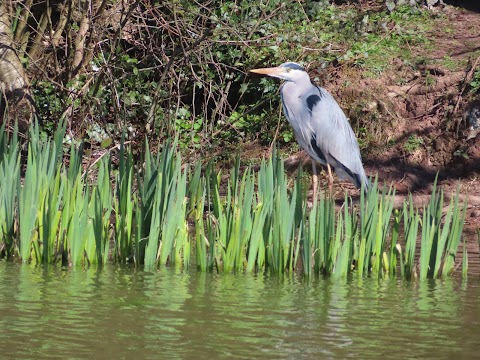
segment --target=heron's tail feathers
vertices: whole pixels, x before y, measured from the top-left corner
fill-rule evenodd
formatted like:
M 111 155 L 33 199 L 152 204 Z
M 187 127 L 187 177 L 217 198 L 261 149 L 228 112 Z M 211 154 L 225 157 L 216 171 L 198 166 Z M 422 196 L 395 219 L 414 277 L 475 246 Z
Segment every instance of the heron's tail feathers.
M 358 189 L 363 189 L 364 193 L 368 193 L 372 186 L 370 179 L 367 178 L 362 168 L 362 173 L 360 174 L 353 174 L 357 176 L 356 177 L 355 182 L 352 181 Z
M 335 161 L 335 164 L 331 164 L 334 168 L 337 175 L 340 179 L 347 180 L 351 181 L 358 189 L 364 188 L 366 193 L 371 187 L 371 182 L 367 177 L 360 161 L 357 171 L 350 169 L 337 160 L 332 157 Z

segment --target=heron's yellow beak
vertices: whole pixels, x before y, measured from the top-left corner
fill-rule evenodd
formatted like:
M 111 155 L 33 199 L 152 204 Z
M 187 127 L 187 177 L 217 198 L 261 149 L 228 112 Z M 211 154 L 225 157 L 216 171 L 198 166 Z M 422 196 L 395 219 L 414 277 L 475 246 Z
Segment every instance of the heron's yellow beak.
M 265 68 L 253 69 L 249 71 L 251 72 L 261 74 L 263 74 L 273 76 L 279 75 L 285 71 L 283 68 L 279 67 L 274 67 L 270 68 Z

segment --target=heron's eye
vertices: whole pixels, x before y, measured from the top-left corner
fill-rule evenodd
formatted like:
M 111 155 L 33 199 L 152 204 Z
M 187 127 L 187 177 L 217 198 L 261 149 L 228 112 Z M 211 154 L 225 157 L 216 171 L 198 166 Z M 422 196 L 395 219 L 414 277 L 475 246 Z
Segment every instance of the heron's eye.
M 291 68 L 286 68 L 286 71 L 289 72 L 291 71 Z

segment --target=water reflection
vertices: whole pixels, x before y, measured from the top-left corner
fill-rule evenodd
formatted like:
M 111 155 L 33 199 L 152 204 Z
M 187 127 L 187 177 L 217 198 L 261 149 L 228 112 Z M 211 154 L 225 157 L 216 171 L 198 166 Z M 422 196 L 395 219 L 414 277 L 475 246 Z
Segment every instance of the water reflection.
M 410 282 L 393 279 L 380 281 L 368 278 L 343 280 L 305 279 L 296 276 L 238 275 L 183 272 L 166 269 L 153 273 L 120 267 L 107 267 L 103 269 L 64 269 L 56 267 L 34 267 L 1 262 L 0 267 L 0 350 L 3 358 L 41 358 L 45 357 L 70 358 L 210 358 L 345 358 L 401 358 L 448 357 L 453 356 L 474 357 L 480 349 L 480 341 L 476 335 L 480 319 L 478 279 L 469 279 L 468 283 L 453 279 L 424 282 Z

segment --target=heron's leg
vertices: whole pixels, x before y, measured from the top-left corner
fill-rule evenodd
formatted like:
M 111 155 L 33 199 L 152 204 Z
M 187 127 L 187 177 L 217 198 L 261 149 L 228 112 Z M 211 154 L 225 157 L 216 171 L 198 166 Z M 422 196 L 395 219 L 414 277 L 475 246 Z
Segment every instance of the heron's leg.
M 317 197 L 317 190 L 318 180 L 317 171 L 316 167 L 315 160 L 312 159 L 312 172 L 313 190 L 313 201 L 316 201 Z
M 329 178 L 329 190 L 330 196 L 334 197 L 333 196 L 333 181 L 334 181 L 330 165 L 328 163 L 327 166 Z

